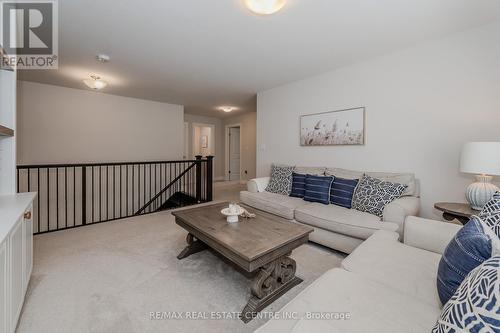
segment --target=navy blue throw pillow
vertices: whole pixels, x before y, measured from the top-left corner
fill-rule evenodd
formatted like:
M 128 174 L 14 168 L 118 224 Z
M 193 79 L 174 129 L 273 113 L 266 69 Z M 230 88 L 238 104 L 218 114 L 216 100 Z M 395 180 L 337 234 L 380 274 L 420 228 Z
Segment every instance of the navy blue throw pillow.
M 358 183 L 359 179 L 347 179 L 335 177 L 331 186 L 330 193 L 330 203 L 347 208 L 351 209 L 352 205 L 352 198 L 356 187 Z
M 324 204 L 329 204 L 330 188 L 333 181 L 335 177 L 329 176 L 323 176 L 307 175 L 306 180 L 305 189 L 304 200 L 312 202 L 316 202 Z
M 448 245 L 445 250 L 438 267 L 437 286 L 439 297 L 443 306 L 453 296 L 457 289 L 468 274 L 474 269 L 492 256 L 492 241 L 489 235 L 485 233 L 483 225 L 480 219 L 476 216 L 472 216 L 468 223 L 461 229 L 458 232 Z
M 292 176 L 292 189 L 290 195 L 292 197 L 303 198 L 305 193 L 305 187 L 306 179 L 307 175 L 303 174 L 293 173 Z

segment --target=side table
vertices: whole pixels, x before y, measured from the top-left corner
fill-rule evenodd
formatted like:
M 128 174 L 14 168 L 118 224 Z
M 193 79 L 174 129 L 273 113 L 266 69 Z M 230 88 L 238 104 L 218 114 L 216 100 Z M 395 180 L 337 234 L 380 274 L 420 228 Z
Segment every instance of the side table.
M 469 204 L 465 203 L 456 203 L 444 202 L 440 202 L 433 205 L 436 209 L 443 212 L 443 218 L 447 221 L 452 221 L 454 218 L 461 222 L 463 225 L 467 223 L 472 215 L 477 215 L 480 211 L 472 209 Z

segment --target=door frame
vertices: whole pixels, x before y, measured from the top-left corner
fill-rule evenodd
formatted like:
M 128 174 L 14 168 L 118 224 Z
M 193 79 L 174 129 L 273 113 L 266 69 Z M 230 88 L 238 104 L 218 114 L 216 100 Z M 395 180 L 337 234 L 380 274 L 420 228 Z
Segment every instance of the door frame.
M 191 145 L 190 144 L 190 126 L 189 122 L 185 121 L 184 124 L 184 140 L 183 155 L 183 159 L 185 160 L 189 160 L 190 158 L 190 153 L 192 149 Z
M 229 130 L 230 128 L 239 127 L 240 131 L 240 181 L 243 181 L 244 175 L 242 172 L 243 160 L 242 139 L 243 135 L 243 131 L 242 124 L 240 123 L 236 123 L 234 124 L 230 124 L 225 126 L 225 172 L 224 177 L 226 181 L 230 180 L 229 173 L 229 162 L 230 164 L 229 157 Z
M 193 122 L 192 124 L 191 122 L 191 139 L 190 150 L 189 150 L 191 155 L 193 155 L 189 157 L 193 159 L 195 158 L 194 154 L 195 134 L 195 127 L 209 127 L 211 128 L 211 132 L 210 143 L 213 148 L 211 152 L 213 157 L 214 156 L 216 155 L 216 144 L 215 146 L 216 140 L 216 133 L 215 131 L 216 127 L 214 124 L 202 123 Z

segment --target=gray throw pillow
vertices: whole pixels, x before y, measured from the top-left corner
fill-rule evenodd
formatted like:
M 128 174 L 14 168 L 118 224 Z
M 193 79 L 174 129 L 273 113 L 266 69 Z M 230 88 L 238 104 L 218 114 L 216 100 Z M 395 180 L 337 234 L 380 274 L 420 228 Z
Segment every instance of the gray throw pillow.
M 401 196 L 407 187 L 407 185 L 385 181 L 365 175 L 361 180 L 357 186 L 353 197 L 352 206 L 354 209 L 372 214 L 382 218 L 385 206 Z
M 292 185 L 292 174 L 294 170 L 294 166 L 276 165 L 273 164 L 271 168 L 271 178 L 269 183 L 265 190 L 268 192 L 286 195 L 288 195 L 291 193 Z

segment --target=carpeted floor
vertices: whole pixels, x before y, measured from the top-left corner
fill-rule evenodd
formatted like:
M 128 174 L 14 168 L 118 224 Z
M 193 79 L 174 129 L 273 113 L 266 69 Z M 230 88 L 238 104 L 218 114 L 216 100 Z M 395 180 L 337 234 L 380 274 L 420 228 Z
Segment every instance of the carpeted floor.
M 215 320 L 197 319 L 184 319 L 188 314 L 182 314 L 183 319 L 150 319 L 150 312 L 189 312 L 193 316 L 206 316 L 213 312 L 225 314 L 242 310 L 250 294 L 248 279 L 207 250 L 180 261 L 175 256 L 184 248 L 186 232 L 175 224 L 173 216 L 167 211 L 155 214 L 37 236 L 35 240 L 34 268 L 25 305 L 17 332 L 241 332 L 250 332 L 264 323 L 265 319 L 256 319 L 246 325 L 238 319 Z M 343 255 L 312 244 L 307 244 L 294 251 L 293 255 L 298 265 L 297 273 L 304 281 L 270 306 L 264 311 L 275 311 L 279 309 L 324 272 L 339 265 Z M 236 200 L 240 185 L 221 185 L 216 188 L 216 200 Z

